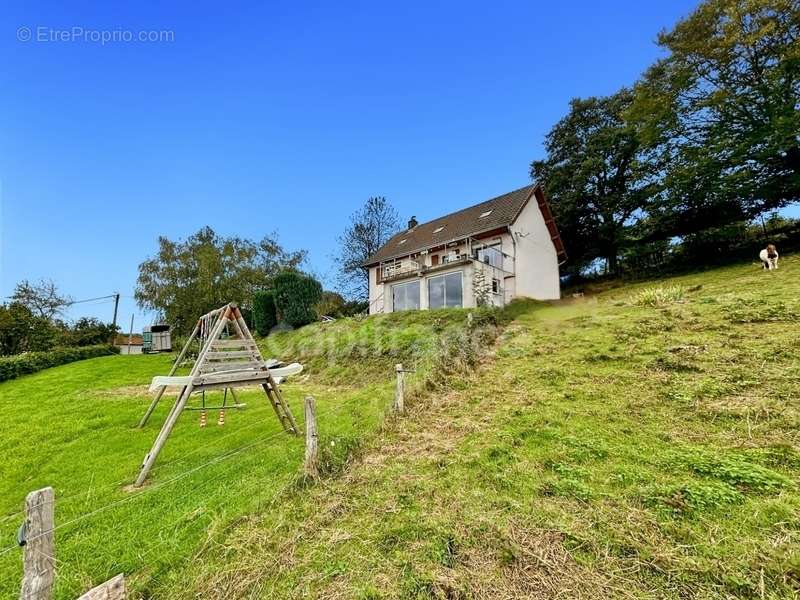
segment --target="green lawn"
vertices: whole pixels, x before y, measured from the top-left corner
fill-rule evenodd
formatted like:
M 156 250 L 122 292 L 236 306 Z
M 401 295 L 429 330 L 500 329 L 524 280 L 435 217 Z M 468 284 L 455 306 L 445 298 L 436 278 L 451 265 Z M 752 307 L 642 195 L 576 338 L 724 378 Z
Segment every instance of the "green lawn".
M 171 356 L 109 356 L 65 365 L 0 384 L 0 417 L 2 421 L 0 482 L 0 597 L 11 597 L 20 584 L 21 550 L 13 546 L 26 493 L 50 484 L 56 490 L 57 598 L 71 598 L 118 572 L 128 573 L 133 588 L 145 595 L 158 588 L 164 576 L 189 562 L 192 554 L 214 542 L 237 518 L 270 507 L 279 493 L 294 488 L 304 452 L 304 440 L 284 433 L 263 393 L 255 388 L 238 392 L 247 409 L 227 412 L 225 427 L 216 426 L 216 413 L 210 413 L 208 428 L 199 429 L 199 412 L 184 412 L 141 493 L 127 489 L 152 443 L 173 399 L 165 398 L 143 431 L 135 427 L 150 400 L 147 387 L 152 376 L 168 372 Z M 392 399 L 393 363 L 416 360 L 432 349 L 432 344 L 445 325 L 464 321 L 464 315 L 458 311 L 444 315 L 413 315 L 312 326 L 265 341 L 265 355 L 304 361 L 308 371 L 282 387 L 297 421 L 303 424 L 302 398 L 311 393 L 317 400 L 319 426 L 325 437 L 324 456 L 333 470 L 366 433 L 375 429 Z M 221 392 L 208 393 L 208 404 L 220 403 Z
M 257 513 L 218 538 L 218 544 L 197 555 L 198 564 L 174 574 L 163 592 L 166 597 L 487 598 L 793 598 L 800 589 L 800 454 L 797 435 L 800 382 L 800 261 L 789 257 L 778 272 L 764 273 L 751 263 L 647 284 L 628 285 L 553 306 L 522 305 L 493 355 L 473 377 L 452 377 L 445 389 L 419 399 L 408 416 L 390 423 L 344 476 L 286 498 L 282 511 Z
M 800 261 L 789 256 L 777 272 L 764 273 L 751 263 L 655 282 L 620 286 L 556 304 L 516 303 L 503 317 L 513 319 L 493 346 L 490 333 L 471 346 L 465 336 L 465 311 L 418 312 L 313 326 L 269 339 L 267 354 L 303 361 L 309 371 L 284 389 L 298 418 L 302 396 L 312 392 L 319 401 L 322 444 L 332 472 L 314 486 L 297 481 L 303 442 L 281 433 L 269 407 L 253 392 L 244 393 L 247 411 L 229 413 L 225 428 L 197 428 L 197 412 L 184 416 L 156 466 L 151 486 L 139 497 L 125 491 L 168 408 L 164 405 L 144 432 L 133 427 L 149 400 L 143 389 L 152 374 L 167 372 L 168 357 L 108 357 L 67 365 L 0 385 L 0 408 L 3 416 L 0 527 L 4 547 L 12 543 L 25 493 L 45 484 L 57 491 L 58 598 L 67 598 L 122 570 L 139 598 L 274 598 L 520 598 L 792 598 L 800 591 L 800 451 L 798 444 L 800 373 Z M 403 418 L 381 419 L 392 394 L 392 367 L 397 361 L 412 366 L 410 409 Z M 20 551 L 0 555 L 0 596 L 10 596 L 19 585 Z M 481 366 L 463 374 L 479 353 L 473 347 L 484 349 Z M 342 458 L 358 446 L 353 459 L 341 472 Z M 117 500 L 124 501 L 90 517 L 84 516 Z

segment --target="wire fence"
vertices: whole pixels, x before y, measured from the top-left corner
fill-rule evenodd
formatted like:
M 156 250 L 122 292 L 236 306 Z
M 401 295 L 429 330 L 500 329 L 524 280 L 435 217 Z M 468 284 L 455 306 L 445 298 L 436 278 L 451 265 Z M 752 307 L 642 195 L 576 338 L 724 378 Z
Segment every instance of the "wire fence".
M 281 428 L 269 432 L 201 463 L 186 469 L 164 480 L 122 498 L 116 499 L 54 526 L 51 533 L 68 530 L 97 516 L 136 501 L 141 498 L 147 498 L 211 466 L 220 464 L 287 433 Z M 349 411 L 353 418 L 351 425 L 360 430 L 366 426 L 370 416 L 367 411 L 351 410 L 354 406 L 363 404 L 360 397 L 356 396 L 341 402 L 327 402 L 318 413 L 318 420 L 324 420 L 334 414 Z M 292 464 L 297 462 L 297 457 L 290 455 L 272 471 L 277 474 L 283 474 L 289 478 L 283 485 L 268 494 L 273 505 L 296 481 L 300 465 L 293 469 Z M 203 486 L 220 481 L 230 481 L 239 470 L 235 465 L 204 479 Z M 202 451 L 208 451 L 208 446 L 202 446 L 156 467 L 151 473 L 155 474 Z M 265 489 L 263 480 L 258 479 L 242 488 L 234 488 L 236 494 L 244 498 Z M 262 419 L 220 436 L 213 441 L 214 446 L 219 446 L 224 440 L 265 423 Z M 145 552 L 139 555 L 140 562 L 168 543 L 175 543 L 174 535 L 151 544 Z M 180 494 L 170 496 L 170 503 L 174 506 L 180 505 L 196 492 L 194 486 L 190 486 Z M 86 490 L 55 499 L 58 506 L 76 498 L 86 496 Z M 390 405 L 390 400 L 378 401 L 376 405 L 379 410 L 376 416 L 379 421 Z M 98 490 L 115 490 L 132 479 L 127 478 L 121 481 L 100 486 Z M 0 558 L 20 548 L 17 543 L 0 548 Z M 61 573 L 70 573 L 70 564 L 55 557 L 51 557 L 61 568 Z M 4 517 L 0 522 L 7 522 L 24 514 L 25 509 Z M 27 539 L 28 543 L 36 540 L 38 536 Z M 7 580 L 9 589 L 15 582 Z M 187 506 L 190 512 L 195 508 Z M 0 589 L 6 588 L 5 582 Z M 326 433 L 323 425 L 322 434 Z

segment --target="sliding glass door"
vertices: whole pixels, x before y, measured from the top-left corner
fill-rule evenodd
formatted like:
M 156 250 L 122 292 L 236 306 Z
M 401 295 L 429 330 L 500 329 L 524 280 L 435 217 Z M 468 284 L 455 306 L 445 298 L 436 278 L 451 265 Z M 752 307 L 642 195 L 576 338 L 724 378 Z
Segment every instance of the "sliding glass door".
M 455 272 L 435 277 L 428 278 L 429 308 L 434 309 L 448 307 L 462 307 L 463 303 L 462 284 L 462 272 Z
M 420 309 L 420 285 L 419 280 L 411 282 L 393 285 L 391 289 L 392 291 L 392 311 L 412 310 Z

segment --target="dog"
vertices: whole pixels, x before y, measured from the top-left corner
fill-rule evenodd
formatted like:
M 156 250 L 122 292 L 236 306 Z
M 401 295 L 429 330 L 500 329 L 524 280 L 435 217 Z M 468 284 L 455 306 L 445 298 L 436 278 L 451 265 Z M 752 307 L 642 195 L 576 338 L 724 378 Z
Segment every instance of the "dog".
M 775 244 L 768 244 L 766 248 L 760 251 L 759 255 L 760 261 L 761 259 L 763 269 L 769 270 L 778 269 L 778 262 L 779 256 Z

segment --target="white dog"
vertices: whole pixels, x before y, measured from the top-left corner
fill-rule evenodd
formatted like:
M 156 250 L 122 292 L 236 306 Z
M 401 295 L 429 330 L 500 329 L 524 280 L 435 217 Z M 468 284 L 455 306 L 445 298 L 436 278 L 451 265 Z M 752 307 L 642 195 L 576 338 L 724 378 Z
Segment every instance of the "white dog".
M 778 263 L 779 255 L 774 244 L 768 244 L 766 248 L 760 251 L 759 256 L 763 268 L 769 270 L 778 269 Z

